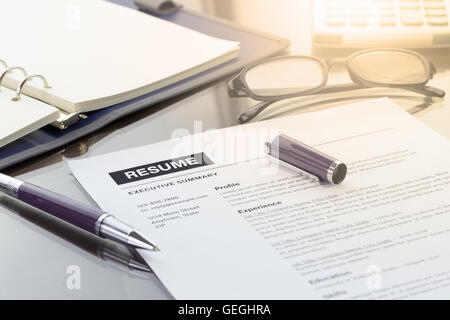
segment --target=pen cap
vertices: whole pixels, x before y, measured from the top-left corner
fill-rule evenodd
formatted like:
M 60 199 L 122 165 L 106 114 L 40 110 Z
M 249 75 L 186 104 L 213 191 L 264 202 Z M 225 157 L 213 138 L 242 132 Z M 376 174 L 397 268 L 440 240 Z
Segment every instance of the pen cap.
M 181 5 L 176 4 L 174 1 L 170 0 L 134 0 L 135 4 L 141 9 L 147 12 L 161 16 L 169 15 L 170 14 L 176 11 L 181 8 Z
M 334 158 L 314 148 L 300 142 L 285 135 L 281 134 L 270 139 L 266 145 L 267 147 L 267 153 L 276 158 L 295 167 L 311 174 L 323 181 L 327 181 L 333 184 L 340 184 L 345 178 L 347 173 L 347 169 L 346 165 Z

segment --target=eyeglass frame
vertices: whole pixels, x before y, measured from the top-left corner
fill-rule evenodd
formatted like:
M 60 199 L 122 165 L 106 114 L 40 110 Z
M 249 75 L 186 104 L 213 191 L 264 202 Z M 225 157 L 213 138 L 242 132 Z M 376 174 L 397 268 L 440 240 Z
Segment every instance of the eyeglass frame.
M 249 97 L 258 101 L 270 101 L 275 102 L 281 100 L 288 99 L 320 93 L 328 93 L 359 89 L 372 88 L 395 88 L 408 90 L 430 96 L 441 98 L 445 96 L 445 92 L 441 89 L 425 86 L 433 77 L 437 72 L 435 65 L 428 59 L 422 55 L 412 50 L 392 48 L 376 48 L 358 51 L 345 58 L 324 59 L 319 57 L 302 55 L 283 56 L 266 59 L 255 62 L 247 66 L 236 76 L 228 82 L 228 90 L 230 97 Z M 312 60 L 318 63 L 321 67 L 323 79 L 319 85 L 313 88 L 303 91 L 290 94 L 280 95 L 266 96 L 255 94 L 250 88 L 247 82 L 246 76 L 249 70 L 259 65 L 274 61 L 296 59 L 305 59 Z M 392 84 L 368 81 L 364 79 L 351 69 L 351 61 L 356 57 L 367 53 L 383 51 L 401 52 L 411 54 L 419 58 L 425 66 L 425 72 L 428 76 L 426 81 L 414 84 Z M 341 85 L 333 85 L 327 86 L 331 67 L 338 64 L 345 66 L 353 84 Z

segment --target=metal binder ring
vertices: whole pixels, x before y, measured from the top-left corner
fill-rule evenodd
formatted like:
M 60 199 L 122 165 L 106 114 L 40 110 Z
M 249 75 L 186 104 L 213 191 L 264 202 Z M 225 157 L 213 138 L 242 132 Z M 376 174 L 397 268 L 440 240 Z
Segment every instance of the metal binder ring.
M 19 70 L 25 75 L 23 76 L 27 76 L 28 73 L 26 72 L 24 68 L 20 67 L 10 67 L 3 71 L 0 76 L 0 87 L 3 80 L 3 79 L 6 75 L 7 74 L 15 70 Z
M 33 80 L 35 78 L 39 78 L 43 81 L 44 85 L 44 88 L 51 88 L 48 83 L 45 77 L 41 75 L 37 74 L 35 74 L 33 75 L 27 76 L 26 78 L 21 81 L 18 87 L 16 92 L 16 96 L 11 100 L 15 101 L 19 101 L 20 100 L 20 96 L 24 85 L 29 81 Z
M 8 66 L 6 62 L 4 60 L 0 59 L 0 64 L 1 64 L 6 68 L 8 68 Z

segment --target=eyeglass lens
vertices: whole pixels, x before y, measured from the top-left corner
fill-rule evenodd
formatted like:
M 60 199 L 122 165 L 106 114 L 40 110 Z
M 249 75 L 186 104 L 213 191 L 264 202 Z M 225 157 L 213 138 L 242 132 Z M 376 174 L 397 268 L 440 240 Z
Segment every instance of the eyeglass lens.
M 248 71 L 245 78 L 248 85 L 252 92 L 258 95 L 263 96 L 288 95 L 309 90 L 320 86 L 323 80 L 323 72 L 321 64 L 312 59 L 293 58 L 283 59 L 270 61 L 256 66 Z
M 324 71 L 322 66 L 317 60 L 304 57 L 292 57 L 269 61 L 258 65 L 247 71 L 245 79 L 249 88 L 254 94 L 265 97 L 281 96 L 299 93 L 318 88 L 323 83 L 324 77 Z M 364 80 L 380 84 L 393 85 L 409 85 L 423 83 L 429 79 L 425 64 L 420 57 L 406 52 L 386 51 L 381 51 L 383 50 L 364 53 L 353 57 L 349 64 L 349 68 L 357 75 Z
M 427 81 L 429 76 L 426 71 L 426 67 L 422 59 L 415 55 L 402 52 L 384 51 L 375 51 L 359 55 L 353 58 L 350 62 L 350 66 L 353 72 L 362 78 L 367 81 L 384 84 L 403 85 L 409 85 L 422 83 Z

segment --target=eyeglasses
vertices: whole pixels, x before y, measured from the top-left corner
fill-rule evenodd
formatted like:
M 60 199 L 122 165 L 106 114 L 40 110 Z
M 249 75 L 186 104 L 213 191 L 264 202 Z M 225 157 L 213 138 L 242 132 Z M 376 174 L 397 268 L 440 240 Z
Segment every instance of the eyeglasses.
M 327 60 L 310 56 L 286 56 L 260 61 L 248 66 L 237 76 L 228 83 L 230 97 L 250 97 L 261 102 L 240 115 L 238 119 L 239 123 L 246 123 L 254 118 L 272 104 L 280 100 L 315 94 L 333 93 L 351 90 L 379 87 L 403 89 L 429 96 L 442 98 L 446 95 L 443 90 L 425 85 L 436 75 L 436 69 L 432 62 L 420 54 L 410 50 L 389 49 L 370 49 L 357 52 L 344 59 L 331 59 Z M 330 68 L 335 65 L 342 65 L 346 67 L 353 84 L 327 85 Z

